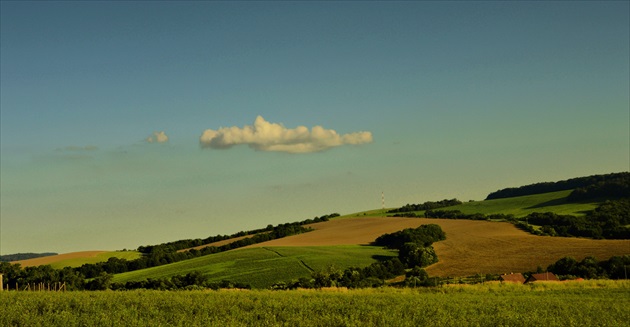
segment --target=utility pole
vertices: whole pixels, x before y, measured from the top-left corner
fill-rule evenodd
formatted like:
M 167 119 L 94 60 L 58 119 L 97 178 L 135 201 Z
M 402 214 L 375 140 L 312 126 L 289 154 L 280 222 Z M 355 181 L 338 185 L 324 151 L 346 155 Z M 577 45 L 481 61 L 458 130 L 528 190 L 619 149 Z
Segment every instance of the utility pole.
M 385 207 L 385 203 L 384 192 L 382 192 L 382 208 L 384 211 Z

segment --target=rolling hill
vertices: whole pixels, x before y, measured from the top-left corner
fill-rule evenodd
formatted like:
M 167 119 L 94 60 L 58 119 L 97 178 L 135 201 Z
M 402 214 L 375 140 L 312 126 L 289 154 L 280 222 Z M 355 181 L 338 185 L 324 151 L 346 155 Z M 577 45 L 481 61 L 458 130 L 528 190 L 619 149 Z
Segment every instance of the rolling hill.
M 13 264 L 19 264 L 23 267 L 37 266 L 42 265 L 50 265 L 57 270 L 68 266 L 71 267 L 78 267 L 87 263 L 94 263 L 106 261 L 111 257 L 115 257 L 123 259 L 132 260 L 140 257 L 140 253 L 136 251 L 83 251 L 79 252 L 75 252 L 43 257 L 11 262 Z
M 495 274 L 532 271 L 540 267 L 545 268 L 563 257 L 570 256 L 580 260 L 590 255 L 602 261 L 614 256 L 630 254 L 630 240 L 599 240 L 570 237 L 535 236 L 519 229 L 509 222 L 444 219 L 387 217 L 387 208 L 355 213 L 308 225 L 314 231 L 277 239 L 223 252 L 198 257 L 169 264 L 115 275 L 112 281 L 122 282 L 171 277 L 195 271 L 200 272 L 214 282 L 225 280 L 251 285 L 257 288 L 264 288 L 278 282 L 284 282 L 310 276 L 312 272 L 327 269 L 332 266 L 341 270 L 351 267 L 365 267 L 381 259 L 396 256 L 396 252 L 369 245 L 379 236 L 408 228 L 414 228 L 424 224 L 439 224 L 447 236 L 446 240 L 432 244 L 440 261 L 425 269 L 431 276 L 450 277 L 463 277 L 478 274 Z M 466 214 L 481 213 L 486 215 L 497 214 L 508 214 L 519 218 L 535 212 L 549 212 L 582 216 L 587 212 L 596 208 L 604 199 L 599 198 L 581 202 L 569 201 L 570 189 L 553 192 L 462 203 L 458 205 L 440 208 L 444 210 L 458 210 Z M 140 253 L 134 251 L 120 252 L 87 251 L 21 261 L 22 266 L 49 264 L 56 268 L 106 261 L 110 256 L 130 260 L 140 257 Z M 240 239 L 234 238 L 196 247 L 218 246 Z
M 426 269 L 431 276 L 449 277 L 470 276 L 479 273 L 501 273 L 533 271 L 539 266 L 545 267 L 563 257 L 572 256 L 579 260 L 587 256 L 605 259 L 615 255 L 630 254 L 630 240 L 594 240 L 578 238 L 546 237 L 531 235 L 505 222 L 440 219 L 376 217 L 356 217 L 351 218 L 339 218 L 311 225 L 315 230 L 311 232 L 252 245 L 245 248 L 197 258 L 167 265 L 115 275 L 114 282 L 122 282 L 172 276 L 198 270 L 209 276 L 212 281 L 230 280 L 236 282 L 250 283 L 253 287 L 267 287 L 275 283 L 309 276 L 312 270 L 324 270 L 329 264 L 342 269 L 353 266 L 366 266 L 375 261 L 374 256 L 390 256 L 395 255 L 378 247 L 366 246 L 382 234 L 426 224 L 439 224 L 446 233 L 447 240 L 433 243 L 440 261 Z
M 113 282 L 141 281 L 150 278 L 154 279 L 186 274 L 195 271 L 201 272 L 208 277 L 211 282 L 227 281 L 248 284 L 255 288 L 266 288 L 275 283 L 310 276 L 312 272 L 326 269 L 331 266 L 340 269 L 358 266 L 366 266 L 376 261 L 374 256 L 385 257 L 397 256 L 395 252 L 378 247 L 354 245 L 344 245 L 340 246 L 331 246 L 271 247 L 263 246 L 233 250 L 156 267 L 114 275 Z
M 481 213 L 486 215 L 497 214 L 511 214 L 518 218 L 536 212 L 552 212 L 557 214 L 582 216 L 587 211 L 595 209 L 602 201 L 569 202 L 567 198 L 572 190 L 561 191 L 530 195 L 508 198 L 504 198 L 480 201 L 472 201 L 463 203 L 458 205 L 440 208 L 440 210 L 458 210 L 465 214 Z M 394 215 L 386 212 L 391 209 L 373 210 L 346 215 L 341 217 L 362 216 L 369 216 L 374 217 Z M 424 211 L 413 212 L 420 216 L 424 215 Z

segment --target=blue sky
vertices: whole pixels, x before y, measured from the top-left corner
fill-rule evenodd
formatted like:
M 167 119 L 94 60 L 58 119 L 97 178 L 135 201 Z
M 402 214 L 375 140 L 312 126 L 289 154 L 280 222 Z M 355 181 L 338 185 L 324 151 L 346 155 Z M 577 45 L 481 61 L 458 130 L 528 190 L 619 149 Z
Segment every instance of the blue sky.
M 382 191 L 389 207 L 454 197 L 479 200 L 499 188 L 630 170 L 630 27 L 628 2 L 492 2 L 1 2 L 0 253 L 123 249 L 180 239 L 225 234 L 337 212 L 343 214 L 380 207 Z

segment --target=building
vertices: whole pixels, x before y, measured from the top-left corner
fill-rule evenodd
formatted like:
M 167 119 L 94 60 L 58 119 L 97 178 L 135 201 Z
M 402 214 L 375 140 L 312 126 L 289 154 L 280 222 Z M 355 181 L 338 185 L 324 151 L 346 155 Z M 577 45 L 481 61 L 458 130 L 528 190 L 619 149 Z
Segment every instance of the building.
M 558 282 L 559 280 L 556 275 L 551 272 L 546 272 L 542 273 L 532 274 L 524 283 L 528 283 L 540 281 L 553 281 Z
M 524 276 L 520 273 L 512 273 L 508 274 L 500 275 L 499 280 L 502 282 L 517 283 L 522 284 L 526 281 L 525 280 Z

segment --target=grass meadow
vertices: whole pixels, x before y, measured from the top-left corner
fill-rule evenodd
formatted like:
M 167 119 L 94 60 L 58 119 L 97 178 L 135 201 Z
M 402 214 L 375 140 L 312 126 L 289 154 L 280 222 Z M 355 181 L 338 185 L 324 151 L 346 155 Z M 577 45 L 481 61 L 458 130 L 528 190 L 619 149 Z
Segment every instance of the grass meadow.
M 310 276 L 312 271 L 320 271 L 332 266 L 341 269 L 357 266 L 367 266 L 377 261 L 374 256 L 387 257 L 397 256 L 396 252 L 379 247 L 355 245 L 338 246 L 286 247 L 265 247 L 241 249 L 200 257 L 171 264 L 115 275 L 113 281 L 118 282 L 137 281 L 149 278 L 167 278 L 176 275 L 183 275 L 197 270 L 207 276 L 211 282 L 219 282 L 223 280 L 248 284 L 255 288 L 267 288 L 275 283 Z
M 509 198 L 479 201 L 465 202 L 459 205 L 441 208 L 437 210 L 459 210 L 466 214 L 482 213 L 487 215 L 492 214 L 511 214 L 518 218 L 536 212 L 552 212 L 557 214 L 582 216 L 587 211 L 595 209 L 599 203 L 576 203 L 567 201 L 567 197 L 573 190 L 562 191 L 539 194 Z M 387 215 L 386 210 L 378 209 L 342 216 L 339 218 L 370 216 L 374 217 Z M 418 211 L 414 213 L 422 216 L 425 211 Z
M 444 208 L 446 210 L 459 210 L 466 214 L 482 213 L 483 214 L 512 214 L 516 217 L 522 217 L 535 212 L 551 212 L 562 215 L 571 215 L 582 216 L 587 211 L 595 209 L 599 203 L 568 202 L 567 199 L 572 190 L 561 191 L 510 198 L 468 202 L 455 206 Z
M 344 289 L 277 291 L 260 290 L 246 291 L 140 291 L 118 292 L 111 291 L 95 292 L 0 292 L 0 326 L 7 326 L 627 326 L 630 319 L 630 281 L 585 281 L 581 282 L 528 284 L 490 284 L 411 289 L 386 288 L 350 290 Z

